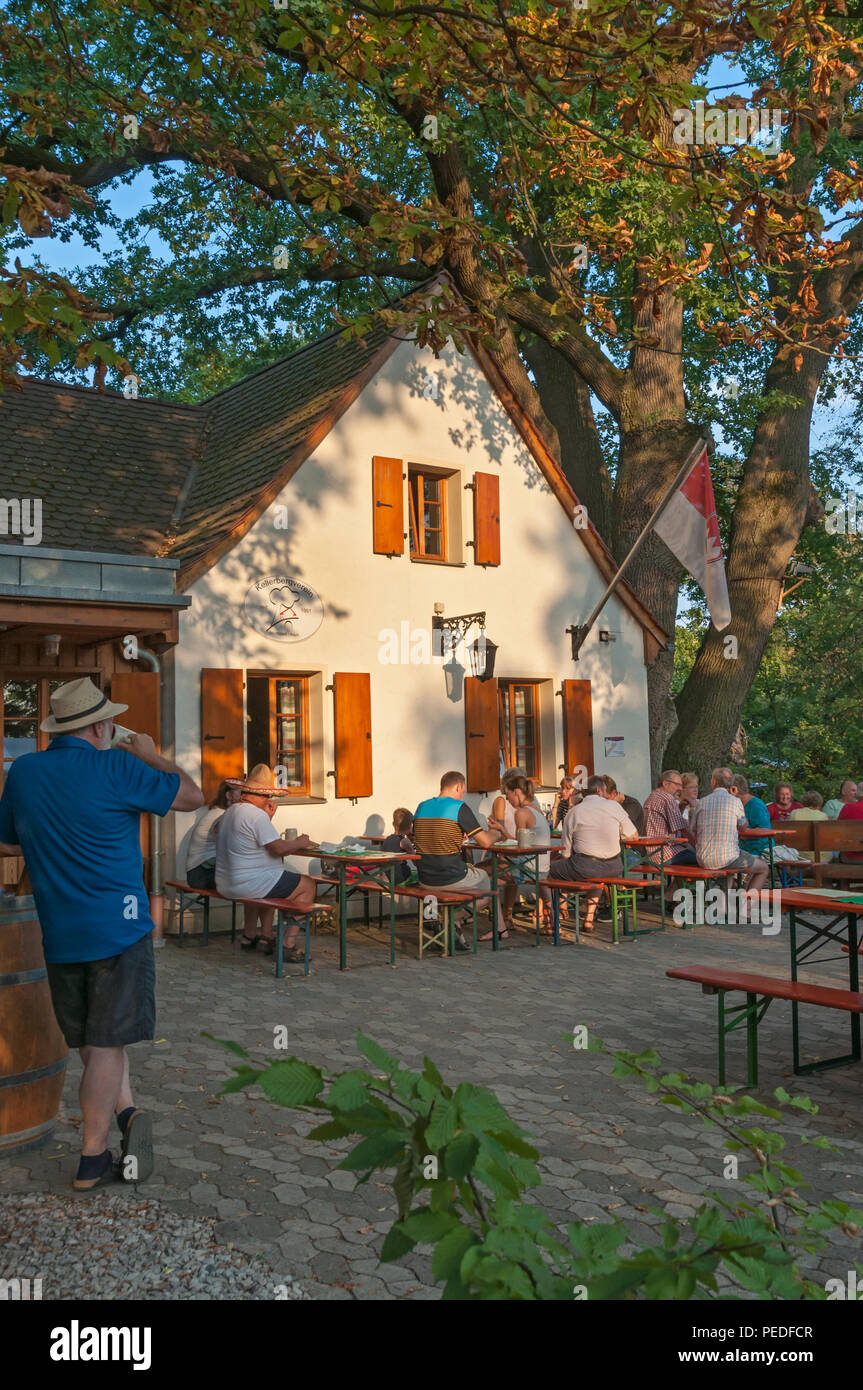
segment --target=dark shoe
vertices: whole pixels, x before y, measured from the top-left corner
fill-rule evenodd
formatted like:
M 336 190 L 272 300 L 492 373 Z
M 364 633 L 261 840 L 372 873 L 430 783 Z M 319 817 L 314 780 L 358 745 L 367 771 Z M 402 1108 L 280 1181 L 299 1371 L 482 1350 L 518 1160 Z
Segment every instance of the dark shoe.
M 471 948 L 460 934 L 456 934 L 454 942 L 454 948 L 457 953 L 469 953 Z
M 102 1173 L 95 1178 L 81 1179 L 77 1177 L 72 1180 L 72 1188 L 77 1191 L 90 1191 L 97 1187 L 115 1183 L 120 1176 L 119 1162 L 114 1156 L 112 1151 L 108 1151 L 110 1160 Z
M 119 1177 L 125 1182 L 137 1182 L 144 1181 L 151 1176 L 154 1166 L 153 1137 L 152 1118 L 149 1113 L 136 1109 L 128 1121 L 122 1140 Z
M 304 949 L 297 946 L 295 946 L 288 949 L 283 952 L 283 959 L 286 963 L 297 964 L 305 964 L 305 954 Z
M 257 944 L 261 937 L 257 936 L 253 938 L 249 938 L 241 934 L 240 945 L 241 950 L 248 951 L 255 950 Z
M 605 923 L 612 923 L 614 919 L 612 912 L 609 908 L 598 908 L 595 914 L 594 921 Z
M 263 952 L 266 956 L 272 956 L 275 949 L 275 942 L 273 938 L 268 938 L 260 937 L 259 940 L 262 944 Z

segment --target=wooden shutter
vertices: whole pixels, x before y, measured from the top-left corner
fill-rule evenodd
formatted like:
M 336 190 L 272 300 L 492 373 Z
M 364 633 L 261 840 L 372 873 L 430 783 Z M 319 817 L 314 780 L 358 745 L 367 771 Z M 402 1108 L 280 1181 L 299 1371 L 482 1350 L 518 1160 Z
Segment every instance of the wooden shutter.
M 594 763 L 591 682 L 587 680 L 563 680 L 563 714 L 564 730 L 565 770 L 569 775 L 579 766 L 586 767 L 588 776 L 594 775 Z
M 374 456 L 373 464 L 373 553 L 392 555 L 404 554 L 404 509 L 403 460 Z
M 468 791 L 485 792 L 497 788 L 500 783 L 499 724 L 498 711 L 498 679 L 483 681 L 468 676 L 464 681 L 467 787 Z
M 201 714 L 202 788 L 205 799 L 208 803 L 217 793 L 220 783 L 226 778 L 243 776 L 245 771 L 244 732 L 243 670 L 206 668 L 201 670 Z
M 473 502 L 474 510 L 474 555 L 476 564 L 495 566 L 500 565 L 500 528 L 499 479 L 497 475 L 476 473 L 474 477 Z
M 161 675 L 155 672 L 117 672 L 111 676 L 110 695 L 112 700 L 128 705 L 128 711 L 117 717 L 115 722 L 136 732 L 148 734 L 153 738 L 156 747 L 160 749 L 160 697 Z
M 372 762 L 370 679 L 369 673 L 335 673 L 333 677 L 335 753 L 335 795 L 344 799 L 371 796 L 373 789 Z

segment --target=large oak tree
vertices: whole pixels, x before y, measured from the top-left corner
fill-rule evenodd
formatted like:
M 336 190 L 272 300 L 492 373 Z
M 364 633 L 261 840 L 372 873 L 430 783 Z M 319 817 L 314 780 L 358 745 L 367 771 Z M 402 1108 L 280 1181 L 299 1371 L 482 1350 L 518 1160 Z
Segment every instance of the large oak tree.
M 855 332 L 863 285 L 863 224 L 859 223 L 862 49 L 853 24 L 824 18 L 822 2 L 728 4 L 719 0 L 664 6 L 596 0 L 585 11 L 537 0 L 430 3 L 287 0 L 284 6 L 108 0 L 29 5 L 18 1 L 0 19 L 0 52 L 6 60 L 2 168 L 9 250 L 67 220 L 95 244 L 112 219 L 104 197 L 115 181 L 151 169 L 157 196 L 143 220 L 170 248 L 165 264 L 139 239 L 68 292 L 58 278 L 12 268 L 0 288 L 7 364 L 82 368 L 92 361 L 147 376 L 147 362 L 213 383 L 219 364 L 194 358 L 195 329 L 231 324 L 303 318 L 306 300 L 361 332 L 374 312 L 415 327 L 422 342 L 471 332 L 493 351 L 505 381 L 546 438 L 602 535 L 622 558 L 697 438 L 740 411 L 742 466 L 732 471 L 727 564 L 737 658 L 710 629 L 675 705 L 669 697 L 673 655 L 662 653 L 649 671 L 652 755 L 700 770 L 725 755 L 770 633 L 787 560 L 819 508 L 809 480 L 809 426 L 819 383 Z M 705 96 L 705 65 L 725 55 L 744 65 L 748 85 L 718 102 L 723 111 L 751 106 L 782 114 L 782 152 L 771 154 L 758 145 L 676 144 L 677 112 Z M 664 626 L 673 632 L 681 570 L 655 537 L 641 550 L 628 578 Z M 704 384 L 740 369 L 744 395 L 721 415 L 705 403 Z M 445 269 L 457 290 L 401 303 L 400 296 Z

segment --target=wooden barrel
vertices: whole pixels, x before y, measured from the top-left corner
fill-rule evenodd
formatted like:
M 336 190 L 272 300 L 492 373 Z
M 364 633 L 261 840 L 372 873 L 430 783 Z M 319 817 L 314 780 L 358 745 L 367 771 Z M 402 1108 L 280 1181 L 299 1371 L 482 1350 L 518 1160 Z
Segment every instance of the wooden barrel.
M 0 1159 L 41 1145 L 49 1138 L 56 1124 L 63 1087 L 68 1050 L 53 1011 L 41 941 L 41 930 L 32 897 L 21 897 L 8 907 L 0 902 Z

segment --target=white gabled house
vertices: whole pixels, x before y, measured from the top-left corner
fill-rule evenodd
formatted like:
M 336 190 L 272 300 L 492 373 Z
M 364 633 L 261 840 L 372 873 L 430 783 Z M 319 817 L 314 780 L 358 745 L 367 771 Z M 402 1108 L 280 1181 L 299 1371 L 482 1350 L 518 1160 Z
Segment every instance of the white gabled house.
M 124 723 L 153 732 L 212 798 L 221 780 L 262 761 L 276 767 L 291 796 L 276 821 L 322 840 L 390 830 L 392 811 L 434 793 L 443 770 L 464 768 L 473 805 L 499 785 L 500 765 L 523 765 L 549 801 L 564 768 L 611 773 L 623 789 L 642 800 L 650 788 L 646 669 L 668 637 L 623 583 L 573 663 L 568 627 L 583 622 L 617 567 L 595 531 L 573 526 L 578 500 L 483 350 L 433 352 L 379 327 L 362 343 L 323 338 L 196 406 L 172 405 L 31 381 L 6 398 L 0 418 L 6 489 L 44 498 L 42 545 L 0 544 L 0 683 L 13 694 L 14 713 L 3 721 L 4 759 L 42 741 L 36 730 L 52 681 L 87 672 L 131 706 Z M 434 651 L 433 622 L 481 614 L 496 652 L 493 677 L 476 679 L 463 646 L 460 662 Z M 166 876 L 193 818 L 186 816 L 166 835 Z M 128 660 L 130 635 L 157 657 Z M 48 633 L 60 637 L 59 654 L 46 650 Z M 467 630 L 467 647 L 480 635 L 476 623 Z

